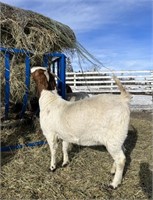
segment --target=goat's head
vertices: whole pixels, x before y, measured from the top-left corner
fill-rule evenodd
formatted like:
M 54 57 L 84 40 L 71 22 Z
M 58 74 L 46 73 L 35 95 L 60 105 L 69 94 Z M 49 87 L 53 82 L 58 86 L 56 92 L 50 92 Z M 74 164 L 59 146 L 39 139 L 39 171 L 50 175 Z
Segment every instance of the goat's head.
M 44 89 L 45 90 L 55 90 L 56 88 L 56 83 L 54 75 L 50 72 L 44 67 L 34 67 L 32 68 L 31 69 L 31 74 L 37 86 L 39 94 L 40 95 L 42 90 Z

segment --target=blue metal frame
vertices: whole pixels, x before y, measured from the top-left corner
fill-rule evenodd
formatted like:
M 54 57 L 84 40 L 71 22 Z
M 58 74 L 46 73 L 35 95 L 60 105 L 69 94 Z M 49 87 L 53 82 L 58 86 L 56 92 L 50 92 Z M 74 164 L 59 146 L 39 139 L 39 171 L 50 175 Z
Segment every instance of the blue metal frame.
M 13 48 L 14 49 L 6 48 L 1 47 L 0 50 L 1 51 L 5 53 L 5 119 L 8 119 L 9 108 L 10 90 L 10 58 L 10 53 L 15 53 L 17 54 L 22 53 L 26 55 L 25 63 L 26 67 L 26 76 L 25 80 L 26 90 L 25 94 L 23 98 L 23 103 L 22 110 L 20 114 L 20 118 L 22 118 L 26 109 L 28 101 L 28 93 L 30 86 L 30 54 L 32 54 L 28 51 L 23 49 L 19 49 Z
M 26 65 L 25 70 L 25 75 L 26 73 L 25 81 L 26 89 L 23 99 L 23 103 L 22 110 L 20 116 L 22 118 L 26 110 L 27 105 L 28 101 L 28 96 L 30 88 L 30 55 L 28 55 L 30 54 L 26 55 L 25 62 L 25 67 Z
M 10 83 L 9 85 L 10 79 L 10 56 L 8 52 L 7 52 L 5 56 L 5 119 L 9 118 L 8 117 L 9 109 L 9 105 L 10 91 Z
M 9 110 L 10 90 L 10 54 L 13 53 L 19 54 L 20 53 L 25 54 L 25 71 L 26 75 L 25 80 L 26 90 L 23 99 L 23 103 L 22 110 L 20 114 L 21 119 L 22 118 L 25 112 L 27 105 L 28 101 L 28 97 L 30 86 L 30 55 L 33 54 L 29 51 L 23 49 L 9 48 L 0 47 L 0 51 L 1 51 L 5 53 L 5 119 L 9 118 L 8 117 Z M 49 64 L 48 59 L 51 57 L 57 57 L 57 58 L 52 64 L 52 68 L 54 74 L 55 72 L 55 62 L 57 62 L 57 76 L 60 78 L 56 81 L 58 81 L 58 87 L 60 91 L 59 93 L 65 100 L 66 86 L 65 81 L 66 61 L 66 57 L 64 54 L 58 53 L 48 53 L 43 55 L 43 66 L 46 67 L 50 67 L 48 66 Z M 47 144 L 47 142 L 41 141 L 36 141 L 38 142 L 34 142 L 26 144 L 21 144 L 3 147 L 1 147 L 1 151 L 3 152 L 8 151 L 19 149 L 25 147 L 31 147 Z
M 66 89 L 65 79 L 66 63 L 66 56 L 64 54 L 56 53 L 46 53 L 48 54 L 44 54 L 43 63 L 44 67 L 48 67 L 48 61 L 49 57 L 57 57 L 57 61 L 56 59 L 57 65 L 57 76 L 60 78 L 57 81 L 58 84 L 59 94 L 60 95 L 65 99 Z M 55 62 L 53 62 L 53 72 L 55 72 Z
M 25 54 L 26 58 L 25 59 L 25 69 L 26 75 L 25 80 L 26 90 L 23 99 L 23 103 L 22 110 L 20 114 L 21 119 L 22 118 L 26 110 L 27 105 L 28 101 L 28 95 L 30 87 L 30 55 L 32 55 L 33 54 L 29 51 L 23 49 L 9 48 L 0 47 L 0 51 L 4 52 L 5 54 L 5 119 L 9 118 L 8 117 L 9 109 L 10 89 L 10 53 L 12 53 L 21 54 L 19 53 Z M 66 57 L 64 54 L 58 53 L 45 53 L 43 57 L 43 65 L 44 67 L 48 67 L 48 59 L 51 57 L 57 57 L 57 60 L 53 62 L 53 72 L 55 72 L 55 62 L 57 62 L 57 75 L 59 78 L 58 83 L 59 93 L 65 100 L 65 94 L 66 88 L 65 79 L 66 61 Z
M 36 141 L 38 142 L 34 142 L 25 144 L 12 145 L 3 147 L 0 147 L 1 151 L 2 152 L 11 151 L 20 149 L 24 147 L 32 147 L 39 146 L 47 144 L 47 142 L 43 141 Z

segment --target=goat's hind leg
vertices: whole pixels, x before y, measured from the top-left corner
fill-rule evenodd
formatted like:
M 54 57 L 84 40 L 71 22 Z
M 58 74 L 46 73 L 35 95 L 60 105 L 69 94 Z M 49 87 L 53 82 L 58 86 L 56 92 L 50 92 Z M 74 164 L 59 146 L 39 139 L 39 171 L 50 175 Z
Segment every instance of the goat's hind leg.
M 110 171 L 112 175 L 114 175 L 116 171 L 116 165 L 115 160 L 112 166 L 111 171 Z M 123 145 L 122 147 L 123 153 L 125 151 L 125 147 Z
M 69 162 L 68 151 L 69 143 L 64 141 L 63 140 L 62 145 L 63 157 L 63 161 L 62 166 L 65 167 Z
M 120 151 L 116 152 L 112 152 L 111 150 L 108 150 L 112 157 L 113 157 L 114 161 L 113 168 L 112 167 L 112 172 L 115 172 L 114 178 L 110 185 L 110 186 L 114 188 L 114 189 L 117 188 L 118 185 L 121 184 L 123 172 L 125 164 L 126 159 L 124 154 L 121 148 Z

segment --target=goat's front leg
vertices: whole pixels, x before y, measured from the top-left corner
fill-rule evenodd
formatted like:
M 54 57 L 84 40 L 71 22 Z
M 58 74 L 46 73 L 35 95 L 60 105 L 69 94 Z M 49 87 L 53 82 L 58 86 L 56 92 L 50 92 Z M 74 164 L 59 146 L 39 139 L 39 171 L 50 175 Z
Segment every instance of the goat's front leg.
M 64 141 L 63 140 L 62 145 L 63 157 L 63 161 L 62 166 L 64 167 L 65 166 L 69 163 L 68 152 L 69 143 Z
M 56 167 L 56 150 L 58 146 L 57 139 L 57 135 L 55 133 L 51 133 L 47 135 L 45 135 L 48 143 L 49 145 L 50 150 L 51 154 L 51 158 L 50 169 L 51 171 L 55 171 Z

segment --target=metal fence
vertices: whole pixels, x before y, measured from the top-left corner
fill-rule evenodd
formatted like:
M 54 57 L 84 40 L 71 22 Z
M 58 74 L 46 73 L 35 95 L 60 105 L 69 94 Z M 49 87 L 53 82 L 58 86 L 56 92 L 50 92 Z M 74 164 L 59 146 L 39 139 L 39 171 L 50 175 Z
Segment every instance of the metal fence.
M 118 93 L 119 91 L 117 86 L 114 81 L 112 77 L 112 73 L 110 72 L 100 71 L 102 72 L 83 72 L 85 73 L 77 72 L 67 72 L 66 77 L 66 83 L 70 85 L 74 93 L 75 92 L 85 92 L 93 94 L 104 93 Z M 153 92 L 153 71 L 151 70 L 147 70 L 145 71 L 115 71 L 114 74 L 119 78 L 121 82 L 130 93 L 135 94 L 152 94 Z

